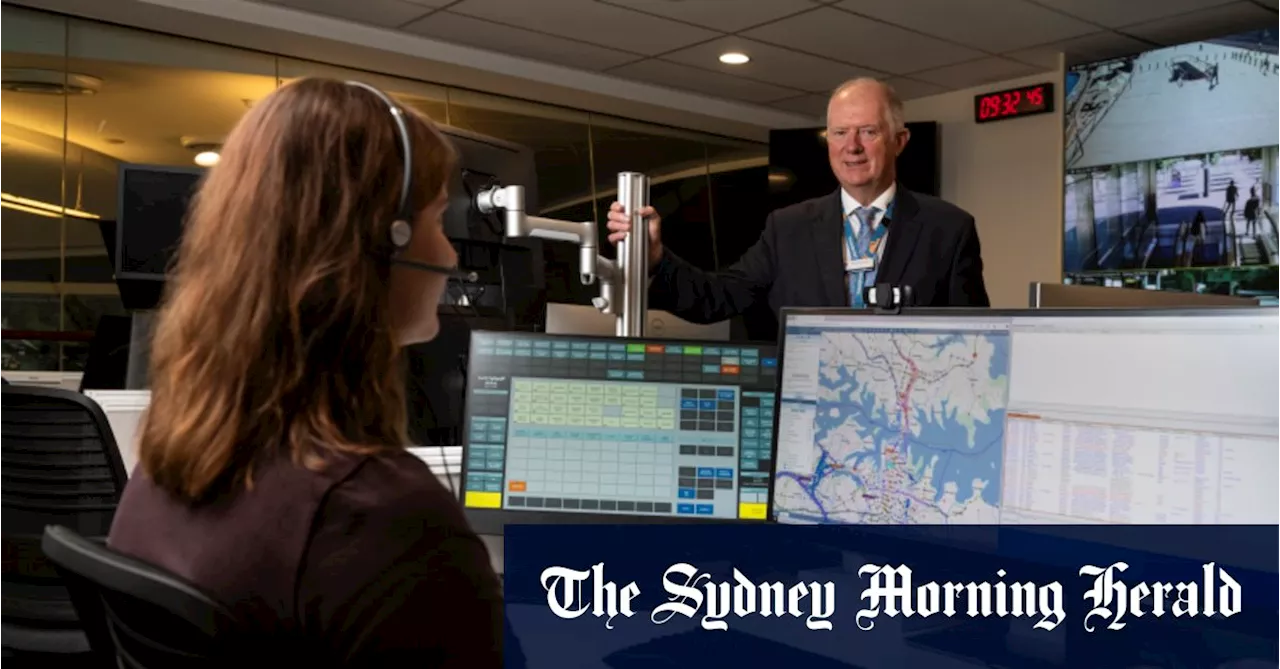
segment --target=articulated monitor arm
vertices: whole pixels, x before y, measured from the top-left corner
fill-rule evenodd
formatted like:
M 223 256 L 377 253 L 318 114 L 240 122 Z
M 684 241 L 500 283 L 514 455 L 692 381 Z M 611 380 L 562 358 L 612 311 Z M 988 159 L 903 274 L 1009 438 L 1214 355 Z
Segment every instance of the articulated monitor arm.
M 580 280 L 585 285 L 593 285 L 599 278 L 600 294 L 592 302 L 600 311 L 618 318 L 617 335 L 622 336 L 642 336 L 647 298 L 647 235 L 637 235 L 638 244 L 629 239 L 619 245 L 619 258 L 617 262 L 598 254 L 597 224 L 593 221 L 573 222 L 527 215 L 525 211 L 524 187 L 519 185 L 493 186 L 475 195 L 476 208 L 482 213 L 488 214 L 502 210 L 505 236 L 509 238 L 536 238 L 577 243 L 579 247 Z M 619 196 L 627 212 L 631 212 L 636 229 L 645 230 L 645 224 L 635 212 L 648 203 L 648 178 L 636 173 L 621 173 L 619 177 Z M 628 276 L 627 265 L 636 267 L 635 277 Z M 633 254 L 638 260 L 628 261 Z

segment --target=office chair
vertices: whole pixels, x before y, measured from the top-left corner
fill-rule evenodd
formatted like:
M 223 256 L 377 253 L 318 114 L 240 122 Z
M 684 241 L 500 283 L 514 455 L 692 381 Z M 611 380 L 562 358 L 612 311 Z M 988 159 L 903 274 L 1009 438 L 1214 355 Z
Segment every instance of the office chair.
M 2 508 L 3 568 L 2 620 L 0 624 L 0 642 L 7 656 L 15 655 L 65 659 L 89 653 L 90 648 L 74 608 L 56 570 L 48 564 L 40 550 L 41 535 L 46 524 L 67 524 L 90 537 L 106 537 L 127 478 L 105 415 L 97 404 L 83 395 L 65 389 L 3 385 L 3 424 L 0 435 L 0 504 Z
M 50 526 L 44 531 L 42 549 L 62 574 L 85 624 L 85 630 L 95 651 L 105 657 L 114 657 L 122 669 L 179 669 L 229 666 L 240 647 L 231 641 L 241 628 L 229 609 L 193 585 L 156 567 L 120 554 L 81 536 L 66 527 Z

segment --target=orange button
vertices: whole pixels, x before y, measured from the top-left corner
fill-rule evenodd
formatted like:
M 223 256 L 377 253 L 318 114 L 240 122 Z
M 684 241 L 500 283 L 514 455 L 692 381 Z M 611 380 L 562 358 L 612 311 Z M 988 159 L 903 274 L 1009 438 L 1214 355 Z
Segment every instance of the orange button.
M 510 492 L 526 492 L 526 482 L 522 481 L 510 481 L 508 487 Z
M 739 374 L 740 368 L 738 365 L 721 365 L 721 374 L 728 375 L 735 375 Z
M 660 354 L 665 352 L 665 345 L 655 345 L 651 344 L 646 347 L 647 353 L 658 353 Z

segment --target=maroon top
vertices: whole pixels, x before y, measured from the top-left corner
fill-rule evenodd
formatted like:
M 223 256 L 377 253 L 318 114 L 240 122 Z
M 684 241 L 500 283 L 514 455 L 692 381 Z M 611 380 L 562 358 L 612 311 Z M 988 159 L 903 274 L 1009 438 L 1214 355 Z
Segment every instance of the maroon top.
M 374 457 L 334 456 L 325 471 L 312 472 L 283 459 L 255 470 L 253 489 L 194 508 L 173 499 L 139 471 L 125 488 L 109 537 L 109 546 L 183 577 L 224 602 L 255 629 L 283 643 L 347 664 L 459 667 L 498 667 L 502 658 L 502 593 L 484 544 L 468 526 L 459 505 L 424 463 L 408 452 L 398 451 Z

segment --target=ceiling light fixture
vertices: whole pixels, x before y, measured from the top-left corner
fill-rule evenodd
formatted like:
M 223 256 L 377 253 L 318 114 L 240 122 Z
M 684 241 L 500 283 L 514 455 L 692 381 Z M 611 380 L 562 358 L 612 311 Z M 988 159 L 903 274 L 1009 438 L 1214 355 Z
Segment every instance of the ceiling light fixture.
M 219 152 L 215 150 L 207 150 L 197 153 L 194 157 L 194 161 L 196 165 L 203 167 L 213 167 L 219 162 L 220 158 Z
M 224 139 L 220 137 L 199 137 L 185 136 L 180 138 L 181 145 L 193 153 L 193 160 L 196 165 L 207 168 L 217 165 L 220 159 L 220 153 Z
M 55 70 L 31 68 L 4 68 L 0 73 L 0 87 L 9 92 L 57 95 L 94 95 L 102 86 L 102 80 L 92 76 Z
M 98 220 L 101 216 L 77 209 L 67 208 L 37 200 L 0 192 L 0 207 L 3 207 L 47 217 L 57 218 L 64 214 L 70 217 L 91 220 Z
M 750 61 L 750 57 L 745 54 L 740 52 L 729 52 L 722 54 L 719 58 L 720 62 L 731 65 L 739 65 L 744 64 Z

